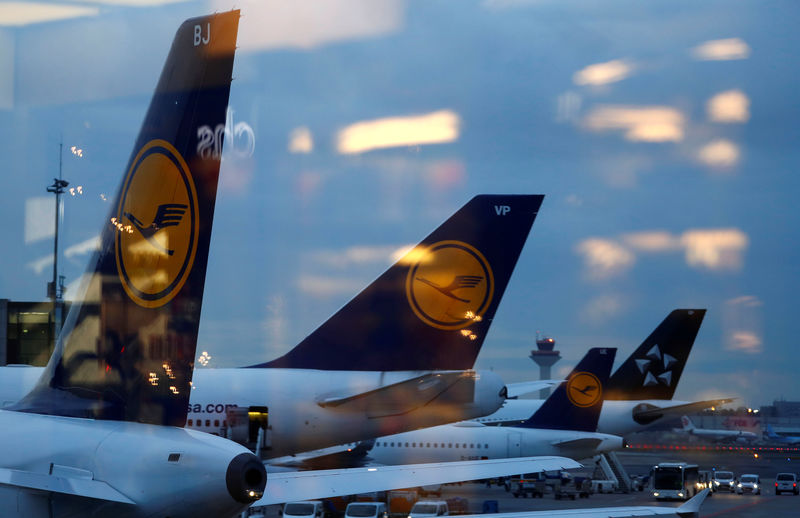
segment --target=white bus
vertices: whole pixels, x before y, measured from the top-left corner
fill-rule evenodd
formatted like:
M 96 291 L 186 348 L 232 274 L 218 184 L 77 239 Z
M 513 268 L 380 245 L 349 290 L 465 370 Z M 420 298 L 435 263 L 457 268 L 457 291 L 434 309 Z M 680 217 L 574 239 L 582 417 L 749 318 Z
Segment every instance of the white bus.
M 699 479 L 698 466 L 693 464 L 688 464 L 684 462 L 663 462 L 653 467 L 651 474 L 651 485 L 653 496 L 657 499 L 680 499 L 685 500 L 697 494 L 701 485 Z

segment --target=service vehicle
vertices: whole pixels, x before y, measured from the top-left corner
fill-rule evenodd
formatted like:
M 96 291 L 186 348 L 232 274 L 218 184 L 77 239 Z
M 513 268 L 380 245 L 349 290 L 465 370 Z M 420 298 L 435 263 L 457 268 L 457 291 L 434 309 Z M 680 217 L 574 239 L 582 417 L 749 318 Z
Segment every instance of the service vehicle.
M 285 503 L 282 509 L 282 515 L 286 518 L 323 518 L 325 515 L 324 505 L 322 501 L 316 500 L 311 501 L 291 502 Z
M 693 496 L 699 492 L 698 487 L 699 481 L 698 466 L 694 464 L 690 464 L 683 462 L 663 462 L 655 465 L 651 473 L 652 495 L 657 499 L 680 499 L 685 500 Z
M 759 475 L 755 474 L 742 474 L 736 487 L 736 493 L 740 495 L 745 494 L 752 494 L 761 495 L 761 484 Z
M 383 502 L 353 502 L 348 504 L 344 514 L 345 518 L 388 518 L 388 513 L 386 504 Z
M 799 491 L 797 476 L 793 473 L 777 473 L 775 480 L 775 494 L 779 495 L 784 492 L 792 493 L 797 496 Z
M 439 500 L 441 501 L 419 501 L 414 504 L 409 514 L 409 518 L 427 518 L 439 516 L 449 516 L 449 510 L 447 502 Z
M 734 473 L 730 471 L 714 471 L 712 475 L 712 483 L 711 488 L 713 492 L 722 491 L 734 492 L 736 483 Z

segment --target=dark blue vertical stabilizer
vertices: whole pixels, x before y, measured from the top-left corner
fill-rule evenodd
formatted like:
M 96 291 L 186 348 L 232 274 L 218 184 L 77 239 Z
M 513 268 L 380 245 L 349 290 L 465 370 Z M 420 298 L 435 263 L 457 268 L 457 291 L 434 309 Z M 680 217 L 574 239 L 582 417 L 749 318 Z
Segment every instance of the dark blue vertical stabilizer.
M 255 367 L 303 368 L 308 369 L 394 371 L 402 370 L 469 369 L 474 363 L 543 199 L 542 195 L 477 195 L 406 255 L 287 354 L 275 360 Z
M 84 296 L 72 306 L 52 356 L 37 386 L 15 406 L 15 410 L 54 415 L 130 421 L 177 426 L 185 425 L 206 270 L 239 16 L 238 10 L 221 14 L 187 20 L 178 29 L 120 186 L 101 231 L 101 247 L 92 260 L 83 283 Z
M 605 397 L 605 391 L 616 352 L 615 348 L 592 348 L 572 371 L 566 381 L 560 384 L 550 397 L 543 403 L 532 417 L 522 424 L 514 426 L 532 428 L 596 432 L 603 401 Z
M 644 400 L 649 399 L 668 400 L 672 398 L 705 315 L 706 309 L 676 309 L 671 312 L 637 349 L 615 372 L 609 380 L 606 399 L 611 400 Z

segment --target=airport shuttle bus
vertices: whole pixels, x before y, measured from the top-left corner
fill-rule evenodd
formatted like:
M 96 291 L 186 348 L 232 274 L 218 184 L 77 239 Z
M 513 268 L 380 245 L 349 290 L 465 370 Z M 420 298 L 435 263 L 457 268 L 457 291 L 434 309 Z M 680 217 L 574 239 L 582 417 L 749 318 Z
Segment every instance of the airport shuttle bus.
M 696 494 L 699 490 L 699 477 L 698 466 L 693 464 L 688 464 L 684 462 L 663 462 L 653 467 L 650 478 L 653 495 L 656 499 L 678 499 L 685 500 Z

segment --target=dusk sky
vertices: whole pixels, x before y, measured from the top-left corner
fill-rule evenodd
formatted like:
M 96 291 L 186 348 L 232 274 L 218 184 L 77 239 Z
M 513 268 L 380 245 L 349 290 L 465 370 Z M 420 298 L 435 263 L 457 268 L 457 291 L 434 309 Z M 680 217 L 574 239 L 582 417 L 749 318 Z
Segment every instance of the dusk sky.
M 485 192 L 547 195 L 475 367 L 498 371 L 508 383 L 539 377 L 529 355 L 537 330 L 555 338 L 563 357 L 553 372 L 564 376 L 591 346 L 619 346 L 618 365 L 673 308 L 707 308 L 707 314 L 675 398 L 739 397 L 742 405 L 757 406 L 779 399 L 800 400 L 795 318 L 800 248 L 797 244 L 800 149 L 800 105 L 797 100 L 800 6 L 795 2 L 682 1 L 609 2 L 545 0 L 421 1 L 385 0 L 139 2 L 133 1 L 13 5 L 0 1 L 0 221 L 0 299 L 43 301 L 52 272 L 53 198 L 44 190 L 58 173 L 59 139 L 64 138 L 63 175 L 79 191 L 65 197 L 59 261 L 73 296 L 124 169 L 175 30 L 185 18 L 236 7 L 242 10 L 225 148 L 198 347 L 212 356 L 208 366 L 233 367 L 269 361 L 292 347 L 473 196 Z

